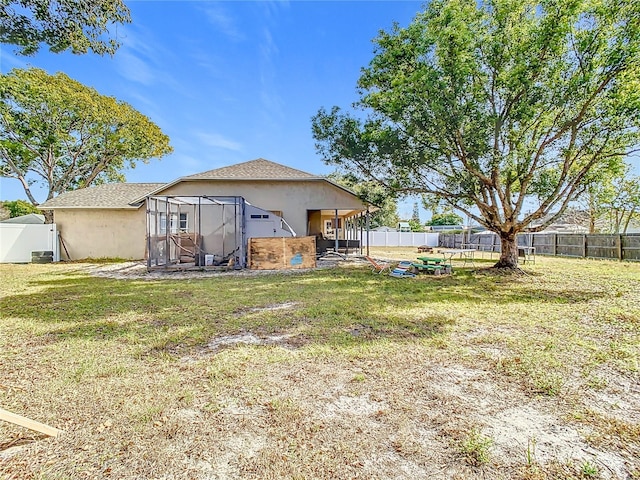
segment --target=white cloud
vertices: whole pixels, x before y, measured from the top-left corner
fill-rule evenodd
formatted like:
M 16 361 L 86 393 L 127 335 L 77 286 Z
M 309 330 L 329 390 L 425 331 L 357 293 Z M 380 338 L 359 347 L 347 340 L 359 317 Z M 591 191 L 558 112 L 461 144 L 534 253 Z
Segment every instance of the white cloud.
M 30 66 L 29 64 L 17 56 L 7 52 L 10 47 L 9 45 L 4 45 L 6 46 L 0 47 L 0 72 L 5 73 L 14 68 L 24 69 Z
M 220 148 L 228 150 L 237 151 L 242 151 L 242 145 L 219 134 L 213 133 L 200 132 L 196 133 L 196 137 L 204 144 L 209 147 L 216 148 Z
M 149 65 L 139 57 L 128 51 L 122 51 L 118 53 L 117 63 L 117 67 L 121 75 L 127 79 L 133 81 L 146 85 L 150 85 L 155 81 L 156 76 Z
M 245 39 L 245 37 L 241 30 L 237 27 L 234 20 L 224 9 L 219 3 L 207 3 L 203 10 L 209 23 L 219 32 L 231 39 L 235 41 L 240 41 Z

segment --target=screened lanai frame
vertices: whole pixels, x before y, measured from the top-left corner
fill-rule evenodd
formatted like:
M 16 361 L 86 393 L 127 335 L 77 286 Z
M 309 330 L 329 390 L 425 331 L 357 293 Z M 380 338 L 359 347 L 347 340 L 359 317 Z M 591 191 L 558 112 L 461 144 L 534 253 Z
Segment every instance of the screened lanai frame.
M 228 265 L 231 260 L 236 268 L 246 268 L 246 244 L 245 199 L 239 196 L 222 196 L 157 195 L 146 197 L 147 226 L 147 269 L 202 268 L 223 265 Z

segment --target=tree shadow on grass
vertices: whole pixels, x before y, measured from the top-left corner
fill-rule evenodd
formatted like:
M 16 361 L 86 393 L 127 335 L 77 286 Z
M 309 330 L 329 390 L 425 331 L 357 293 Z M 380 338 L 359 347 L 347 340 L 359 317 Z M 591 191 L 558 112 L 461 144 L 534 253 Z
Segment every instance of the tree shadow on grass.
M 38 293 L 18 293 L 0 298 L 0 318 L 20 318 L 36 324 L 36 331 L 55 341 L 73 338 L 89 338 L 96 340 L 120 339 L 125 342 L 154 344 L 151 349 L 179 345 L 199 345 L 213 337 L 250 331 L 258 334 L 291 333 L 314 343 L 362 343 L 383 339 L 402 340 L 426 338 L 441 334 L 456 321 L 456 312 L 473 305 L 477 309 L 507 308 L 514 304 L 585 303 L 604 296 L 603 292 L 577 288 L 570 290 L 553 290 L 540 283 L 501 283 L 494 278 L 474 275 L 463 271 L 451 276 L 426 276 L 402 279 L 372 274 L 366 269 L 341 269 L 337 268 L 289 275 L 208 277 L 200 279 L 124 280 L 90 277 L 58 276 L 51 280 L 32 282 Z M 272 309 L 263 307 L 286 302 L 295 303 L 292 309 Z

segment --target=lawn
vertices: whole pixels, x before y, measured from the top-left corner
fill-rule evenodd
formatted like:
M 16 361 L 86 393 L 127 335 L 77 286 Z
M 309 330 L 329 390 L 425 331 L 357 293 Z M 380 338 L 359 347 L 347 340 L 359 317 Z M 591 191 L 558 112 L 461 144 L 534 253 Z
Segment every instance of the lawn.
M 401 279 L 375 274 L 363 263 L 351 261 L 335 267 L 294 273 L 142 276 L 115 278 L 94 275 L 102 266 L 84 264 L 0 265 L 0 407 L 64 430 L 58 438 L 49 438 L 0 421 L 0 478 L 37 479 L 116 478 L 120 479 L 353 478 L 380 479 L 449 479 L 640 478 L 640 264 L 539 257 L 519 275 L 487 274 L 488 259 L 477 261 L 475 270 L 454 264 L 455 274 Z M 372 251 L 377 258 L 412 259 L 417 255 L 412 248 Z

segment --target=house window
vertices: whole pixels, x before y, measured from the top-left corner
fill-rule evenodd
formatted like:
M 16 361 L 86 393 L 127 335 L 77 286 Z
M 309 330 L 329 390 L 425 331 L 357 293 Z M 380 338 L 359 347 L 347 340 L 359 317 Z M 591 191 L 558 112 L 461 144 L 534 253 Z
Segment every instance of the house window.
M 166 214 L 164 213 L 159 213 L 159 233 L 161 234 L 165 234 L 166 232 Z
M 172 213 L 169 218 L 170 218 L 169 226 L 170 230 L 170 233 L 177 233 L 179 229 L 179 231 L 188 231 L 188 213 L 182 213 L 178 214 Z M 167 230 L 167 217 L 166 213 L 159 213 L 159 234 L 166 234 Z
M 180 231 L 187 231 L 188 229 L 188 214 L 186 213 L 180 213 L 179 216 L 179 227 Z

